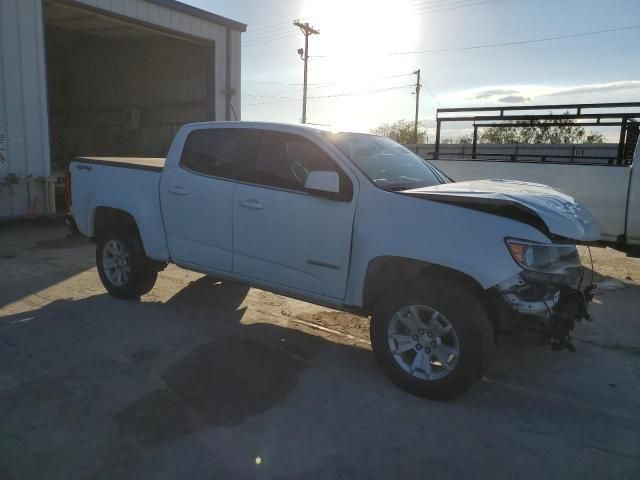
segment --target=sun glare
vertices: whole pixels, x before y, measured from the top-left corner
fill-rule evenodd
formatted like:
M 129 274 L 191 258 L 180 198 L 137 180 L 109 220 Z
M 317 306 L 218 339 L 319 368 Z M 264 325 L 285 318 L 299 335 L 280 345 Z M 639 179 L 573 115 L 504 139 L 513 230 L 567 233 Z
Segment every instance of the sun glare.
M 311 19 L 313 25 L 320 30 L 320 35 L 314 36 L 310 45 L 310 83 L 331 82 L 336 84 L 333 91 L 323 90 L 321 94 L 356 91 L 363 92 L 387 89 L 414 83 L 416 78 L 409 75 L 416 67 L 409 58 L 384 55 L 393 51 L 415 47 L 420 39 L 419 19 L 412 15 L 410 0 L 391 1 L 385 0 L 333 0 L 321 1 L 307 0 L 302 9 L 304 17 Z M 313 118 L 330 124 L 334 127 L 356 130 L 365 130 L 369 128 L 368 118 L 380 109 L 380 102 L 392 95 L 397 98 L 397 91 L 391 91 L 388 96 L 384 93 L 331 98 L 315 103 L 310 98 L 310 111 L 314 112 Z M 406 88 L 407 103 L 412 103 L 411 88 Z

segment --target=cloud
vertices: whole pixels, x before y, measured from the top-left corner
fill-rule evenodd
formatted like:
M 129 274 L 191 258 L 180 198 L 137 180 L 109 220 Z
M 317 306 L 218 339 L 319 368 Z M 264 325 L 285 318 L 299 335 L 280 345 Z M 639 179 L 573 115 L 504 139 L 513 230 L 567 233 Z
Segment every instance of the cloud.
M 468 98 L 471 100 L 481 100 L 488 99 L 495 96 L 515 94 L 521 93 L 517 90 L 509 89 L 503 89 L 497 88 L 499 89 L 489 89 L 480 91 L 474 93 L 472 97 Z
M 504 103 L 524 103 L 531 100 L 531 98 L 522 96 L 523 95 L 508 95 L 498 99 L 499 102 Z
M 492 85 L 469 90 L 455 91 L 440 95 L 439 101 L 444 106 L 477 106 L 483 104 L 493 105 L 506 104 L 518 105 L 525 103 L 540 104 L 560 102 L 570 103 L 582 100 L 596 102 L 619 101 L 623 100 L 627 97 L 640 95 L 640 79 L 632 79 L 612 82 L 562 86 L 547 84 L 522 84 Z
M 541 96 L 554 96 L 575 95 L 591 93 L 607 93 L 625 90 L 640 89 L 640 80 L 628 80 L 626 81 L 622 81 L 606 83 L 592 84 L 583 85 L 567 88 L 558 89 L 549 93 L 545 94 Z

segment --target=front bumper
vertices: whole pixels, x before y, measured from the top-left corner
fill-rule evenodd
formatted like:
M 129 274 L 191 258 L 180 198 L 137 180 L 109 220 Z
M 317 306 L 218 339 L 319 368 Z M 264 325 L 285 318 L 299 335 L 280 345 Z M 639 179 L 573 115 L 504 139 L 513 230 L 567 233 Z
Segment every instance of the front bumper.
M 587 310 L 592 297 L 592 287 L 581 288 L 583 273 L 582 266 L 560 274 L 545 274 L 528 271 L 524 271 L 512 278 L 500 284 L 496 287 L 498 293 L 506 305 L 516 312 L 542 321 L 549 342 L 555 350 L 568 349 L 573 350 L 570 333 L 575 327 L 576 322 L 592 319 Z

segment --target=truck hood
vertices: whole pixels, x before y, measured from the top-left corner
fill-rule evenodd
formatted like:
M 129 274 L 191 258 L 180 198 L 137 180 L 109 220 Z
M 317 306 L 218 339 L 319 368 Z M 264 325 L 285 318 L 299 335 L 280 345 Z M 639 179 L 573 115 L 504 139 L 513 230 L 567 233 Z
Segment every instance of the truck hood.
M 571 197 L 549 186 L 512 180 L 492 179 L 451 183 L 402 191 L 402 194 L 479 210 L 524 222 L 555 235 L 579 241 L 593 241 L 600 239 L 600 232 L 593 216 L 582 204 Z

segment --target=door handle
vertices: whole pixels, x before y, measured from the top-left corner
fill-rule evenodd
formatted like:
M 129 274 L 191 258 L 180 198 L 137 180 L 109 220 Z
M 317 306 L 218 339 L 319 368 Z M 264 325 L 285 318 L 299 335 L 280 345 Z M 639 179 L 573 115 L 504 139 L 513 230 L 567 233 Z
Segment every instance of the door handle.
M 249 200 L 239 201 L 239 205 L 243 207 L 248 208 L 260 210 L 264 208 L 263 204 L 257 200 L 253 199 L 247 199 Z
M 188 193 L 187 189 L 185 187 L 178 185 L 171 187 L 167 190 L 171 193 L 179 195 L 187 195 Z

